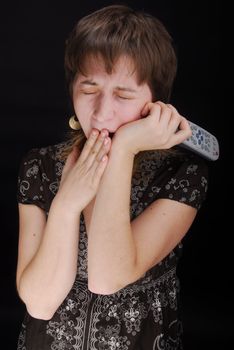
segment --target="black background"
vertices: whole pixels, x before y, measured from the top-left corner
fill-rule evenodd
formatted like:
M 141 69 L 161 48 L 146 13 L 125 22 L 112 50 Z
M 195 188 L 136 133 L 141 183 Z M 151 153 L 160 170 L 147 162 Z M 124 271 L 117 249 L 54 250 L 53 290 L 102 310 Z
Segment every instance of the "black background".
M 218 138 L 220 145 L 220 159 L 215 162 L 209 162 L 210 176 L 208 196 L 193 225 L 184 240 L 184 252 L 178 270 L 181 282 L 183 308 L 185 350 L 202 349 L 229 349 L 233 332 L 233 321 L 231 283 L 231 262 L 232 250 L 229 241 L 232 229 L 228 229 L 228 219 L 230 215 L 226 201 L 232 185 L 228 160 L 230 160 L 228 142 L 230 138 L 227 115 L 224 111 L 223 91 L 220 83 L 221 37 L 221 7 L 218 1 L 155 1 L 151 5 L 149 1 L 125 1 L 130 6 L 150 12 L 164 22 L 175 41 L 179 63 L 178 72 L 171 101 L 184 116 L 207 129 Z M 1 226 L 1 271 L 0 318 L 1 344 L 5 343 L 4 349 L 16 349 L 16 342 L 25 307 L 17 296 L 15 285 L 18 235 L 18 217 L 16 197 L 17 175 L 20 161 L 24 153 L 32 147 L 45 146 L 61 141 L 68 130 L 69 107 L 65 86 L 63 66 L 64 42 L 76 21 L 84 15 L 102 6 L 117 3 L 113 1 L 14 1 L 1 7 L 1 49 L 0 66 L 1 92 L 0 96 L 1 116 Z

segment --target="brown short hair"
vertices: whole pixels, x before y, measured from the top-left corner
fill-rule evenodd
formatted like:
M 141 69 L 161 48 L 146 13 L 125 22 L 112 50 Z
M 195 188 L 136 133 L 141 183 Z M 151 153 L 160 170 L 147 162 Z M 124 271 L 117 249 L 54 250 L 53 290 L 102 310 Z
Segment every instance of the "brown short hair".
M 98 58 L 103 60 L 107 73 L 111 73 L 114 65 L 121 56 L 128 56 L 133 60 L 139 84 L 146 82 L 150 87 L 154 101 L 159 100 L 167 103 L 170 98 L 173 82 L 176 74 L 177 62 L 175 51 L 173 47 L 172 38 L 162 23 L 157 19 L 149 14 L 140 11 L 136 11 L 124 5 L 110 5 L 94 12 L 80 19 L 73 29 L 66 42 L 65 55 L 65 73 L 67 84 L 72 99 L 73 84 L 76 78 L 79 73 L 85 74 L 91 58 Z M 81 127 L 76 130 L 69 133 L 69 142 L 62 153 L 60 158 L 65 160 L 75 145 L 81 152 L 86 140 L 86 137 Z M 140 160 L 144 155 L 144 152 L 139 152 L 134 158 L 133 174 L 137 171 Z M 158 153 L 170 153 L 172 150 L 159 150 Z
M 80 19 L 72 31 L 66 42 L 65 55 L 65 74 L 70 94 L 71 94 L 74 81 L 79 72 L 84 74 L 86 70 L 87 58 L 92 57 L 100 57 L 103 59 L 107 73 L 111 73 L 115 63 L 120 56 L 125 55 L 131 58 L 134 62 L 139 84 L 145 82 L 149 84 L 153 96 L 153 100 L 160 100 L 167 103 L 170 98 L 173 82 L 176 74 L 177 62 L 175 51 L 172 42 L 172 38 L 162 23 L 156 18 L 146 13 L 140 11 L 136 11 L 124 5 L 112 5 L 100 9 Z

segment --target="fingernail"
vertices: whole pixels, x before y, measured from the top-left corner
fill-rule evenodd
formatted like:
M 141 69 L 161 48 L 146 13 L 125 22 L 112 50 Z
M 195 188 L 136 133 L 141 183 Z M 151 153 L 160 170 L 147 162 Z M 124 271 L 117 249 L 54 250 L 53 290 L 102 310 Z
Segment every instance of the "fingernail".
M 92 135 L 95 136 L 98 134 L 98 131 L 95 129 L 92 130 Z
M 107 129 L 106 131 L 105 129 L 101 131 L 101 135 L 104 137 L 108 136 L 108 134 Z

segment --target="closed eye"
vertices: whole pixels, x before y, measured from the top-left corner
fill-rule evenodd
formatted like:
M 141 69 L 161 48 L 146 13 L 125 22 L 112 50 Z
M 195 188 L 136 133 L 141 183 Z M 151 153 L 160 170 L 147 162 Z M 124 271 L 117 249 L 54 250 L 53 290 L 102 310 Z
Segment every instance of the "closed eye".
M 118 95 L 118 98 L 125 100 L 129 100 L 134 98 L 132 97 L 126 96 Z
M 96 93 L 98 91 L 80 91 L 84 94 L 87 95 L 91 95 Z

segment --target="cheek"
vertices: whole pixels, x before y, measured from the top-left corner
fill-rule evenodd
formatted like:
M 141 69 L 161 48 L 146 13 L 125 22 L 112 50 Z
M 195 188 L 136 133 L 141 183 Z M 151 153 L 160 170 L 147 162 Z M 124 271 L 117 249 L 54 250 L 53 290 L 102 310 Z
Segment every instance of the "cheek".
M 85 104 L 74 102 L 73 105 L 75 113 L 84 132 L 87 138 L 90 128 L 90 117 L 89 119 L 90 112 L 87 106 L 89 105 L 87 103 Z
M 143 107 L 135 105 L 129 105 L 124 108 L 120 109 L 118 115 L 119 113 L 119 119 L 121 122 L 121 124 L 127 123 L 132 121 L 137 120 L 141 118 L 141 111 Z
M 83 121 L 87 119 L 91 112 L 91 104 L 86 101 L 84 101 L 80 98 L 73 102 L 74 109 L 76 114 L 80 121 Z
M 86 105 L 83 101 L 82 103 L 82 99 L 78 98 L 77 98 L 73 100 L 73 103 L 75 111 L 80 114 L 84 113 L 86 108 L 87 108 L 87 103 Z

